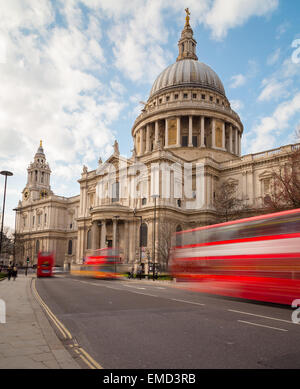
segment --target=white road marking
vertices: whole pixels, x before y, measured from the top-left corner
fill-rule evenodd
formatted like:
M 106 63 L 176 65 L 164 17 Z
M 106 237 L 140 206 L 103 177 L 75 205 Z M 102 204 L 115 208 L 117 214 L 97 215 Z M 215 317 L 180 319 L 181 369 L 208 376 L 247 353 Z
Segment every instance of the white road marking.
M 171 300 L 179 302 L 187 303 L 192 304 L 203 306 L 206 304 L 194 302 L 184 300 L 176 299 L 171 299 Z
M 157 297 L 155 298 L 160 297 L 155 295 L 139 292 L 130 290 L 129 290 L 127 291 L 129 292 L 142 295 L 150 296 L 153 297 Z
M 269 317 L 252 313 L 246 312 L 235 310 L 228 309 L 228 311 L 242 314 L 254 316 L 263 318 L 273 320 L 284 322 L 291 324 L 300 324 L 298 323 L 294 323 L 291 321 L 286 320 L 277 318 Z
M 277 328 L 273 327 L 259 324 L 245 321 L 239 320 L 237 321 L 239 322 L 252 325 L 257 326 L 263 327 L 276 330 L 281 331 L 287 332 L 289 331 L 285 329 Z
M 122 289 L 113 287 L 112 286 L 102 285 L 98 285 L 104 287 L 105 287 L 110 289 L 122 291 Z
M 132 285 L 128 285 L 124 284 L 124 286 L 138 289 L 144 290 L 147 289 L 143 287 L 139 287 Z
M 104 287 L 115 290 L 121 291 L 125 291 L 133 293 L 141 294 L 153 297 L 158 297 L 158 296 L 150 294 L 143 293 L 139 292 L 131 291 L 133 290 L 128 290 L 120 288 L 116 288 L 111 286 L 98 283 L 93 283 L 85 281 L 78 281 L 84 283 L 85 283 L 89 285 L 101 286 Z M 139 289 L 147 289 L 145 288 L 126 285 L 123 286 L 127 286 Z
M 106 285 L 99 283 L 95 283 L 84 281 L 80 281 L 78 282 L 84 283 L 90 285 L 98 286 L 103 287 L 104 287 L 116 290 L 121 290 L 123 289 L 113 287 L 111 286 Z M 76 281 L 75 279 L 74 281 Z

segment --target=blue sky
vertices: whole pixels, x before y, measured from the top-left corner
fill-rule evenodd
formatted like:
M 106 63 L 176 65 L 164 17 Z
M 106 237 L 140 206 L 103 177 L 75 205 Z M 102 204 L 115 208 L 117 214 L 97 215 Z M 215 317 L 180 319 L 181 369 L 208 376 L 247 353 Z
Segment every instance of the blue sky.
M 0 0 L 0 75 L 1 79 L 0 98 L 0 169 L 13 170 L 14 176 L 9 179 L 5 224 L 14 227 L 14 214 L 12 210 L 17 204 L 26 183 L 28 165 L 32 160 L 41 139 L 52 171 L 51 186 L 56 194 L 66 196 L 79 194 L 79 179 L 83 164 L 95 170 L 99 158 L 106 159 L 111 153 L 114 140 L 118 139 L 121 155 L 130 156 L 132 147 L 131 128 L 142 107 L 139 101 L 146 101 L 153 82 L 162 70 L 176 60 L 178 39 L 185 22 L 185 8 L 189 6 L 199 60 L 213 68 L 222 80 L 228 98 L 244 124 L 242 154 L 254 153 L 294 142 L 294 133 L 300 122 L 300 2 L 296 0 L 167 0 L 163 1 L 87 0 L 52 1 L 48 0 Z M 2 205 L 4 176 L 0 183 L 0 200 Z

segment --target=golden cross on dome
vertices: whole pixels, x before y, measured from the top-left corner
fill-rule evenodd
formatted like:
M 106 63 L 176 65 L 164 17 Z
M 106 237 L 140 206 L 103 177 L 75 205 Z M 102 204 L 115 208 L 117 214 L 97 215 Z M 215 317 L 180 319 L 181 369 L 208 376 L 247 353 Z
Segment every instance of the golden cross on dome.
M 42 147 L 42 140 L 40 140 L 40 147 Z
M 185 9 L 186 15 L 186 26 L 189 26 L 190 14 L 189 8 L 187 8 Z

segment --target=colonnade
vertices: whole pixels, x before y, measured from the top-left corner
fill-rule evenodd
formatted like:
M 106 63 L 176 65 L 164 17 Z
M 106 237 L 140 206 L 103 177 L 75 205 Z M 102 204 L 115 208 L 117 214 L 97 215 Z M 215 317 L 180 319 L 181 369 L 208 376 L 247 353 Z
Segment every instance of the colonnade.
M 111 219 L 105 219 L 97 220 L 93 221 L 91 229 L 91 249 L 95 250 L 96 249 L 108 247 L 117 247 L 119 238 L 119 230 L 120 222 L 124 223 L 124 231 L 128 231 L 128 220 L 121 220 L 118 218 L 113 218 Z M 111 223 L 112 225 L 112 234 L 111 231 Z M 108 230 L 110 230 L 110 234 L 108 234 Z M 113 239 L 107 239 L 111 237 Z
M 165 148 L 178 147 L 193 147 L 202 148 L 209 147 L 226 151 L 239 156 L 241 153 L 241 133 L 239 129 L 231 123 L 218 119 L 210 117 L 194 115 L 188 115 L 188 131 L 184 131 L 188 135 L 183 137 L 182 118 L 187 116 L 178 116 L 170 118 L 161 119 L 148 123 L 136 131 L 134 139 L 136 152 L 140 156 L 158 148 L 159 142 L 162 138 L 163 142 L 161 146 Z M 194 123 L 195 118 L 197 118 L 197 127 Z M 163 130 L 163 134 L 161 134 L 161 126 Z

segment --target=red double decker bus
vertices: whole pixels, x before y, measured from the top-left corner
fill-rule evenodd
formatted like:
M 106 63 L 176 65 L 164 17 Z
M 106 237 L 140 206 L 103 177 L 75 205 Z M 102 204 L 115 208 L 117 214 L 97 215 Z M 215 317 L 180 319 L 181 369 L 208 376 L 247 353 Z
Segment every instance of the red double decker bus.
M 38 253 L 37 266 L 37 277 L 51 277 L 53 273 L 53 268 L 55 261 L 55 257 L 53 252 L 40 252 Z
M 196 281 L 195 288 L 202 292 L 255 300 L 286 304 L 291 304 L 294 299 L 300 298 L 300 209 L 293 210 L 258 216 L 189 230 L 176 233 L 173 238 L 170 261 L 172 274 L 179 281 Z
M 81 265 L 79 270 L 73 270 L 70 272 L 74 275 L 86 276 L 95 278 L 108 279 L 116 279 L 120 277 L 119 266 L 120 268 L 120 259 L 119 250 L 114 248 L 104 248 L 91 251 L 89 255 L 85 259 L 84 263 Z

